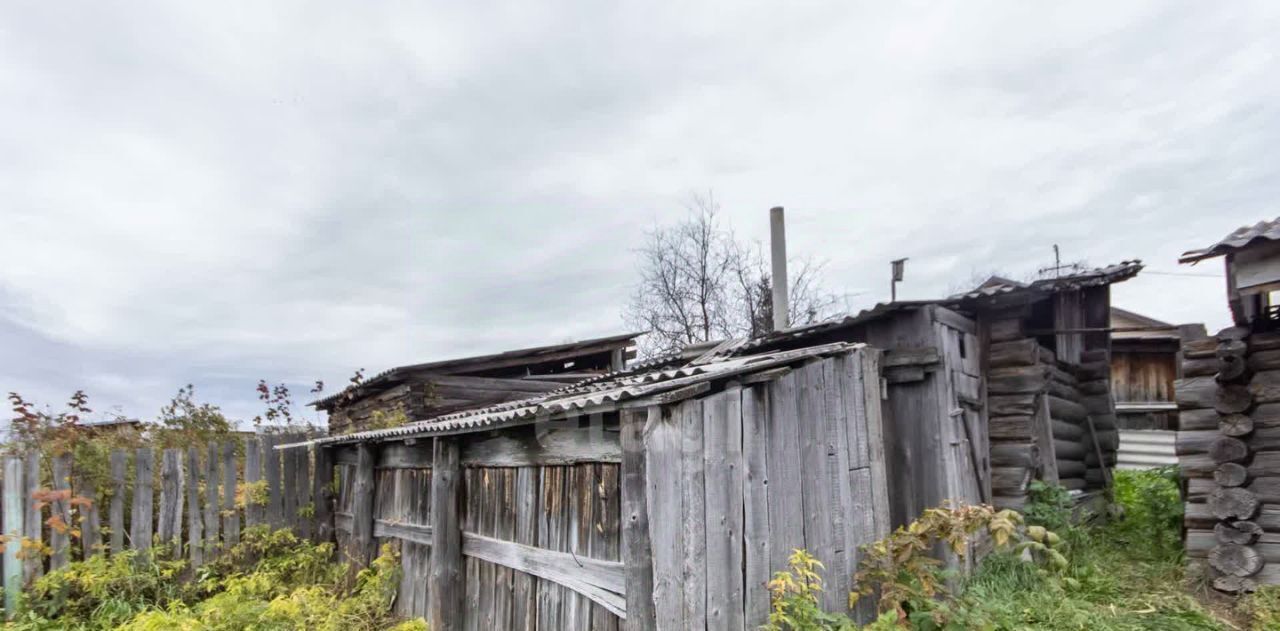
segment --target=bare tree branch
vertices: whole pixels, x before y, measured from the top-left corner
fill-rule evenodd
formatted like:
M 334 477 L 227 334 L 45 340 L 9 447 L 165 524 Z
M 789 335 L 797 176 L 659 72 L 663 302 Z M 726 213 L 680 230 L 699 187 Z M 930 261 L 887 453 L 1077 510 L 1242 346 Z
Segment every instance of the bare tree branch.
M 646 234 L 644 245 L 639 250 L 639 281 L 623 319 L 630 325 L 650 331 L 641 341 L 640 354 L 648 356 L 678 351 L 689 345 L 725 338 L 760 336 L 770 331 L 772 322 L 771 277 L 760 243 L 740 243 L 729 228 L 719 223 L 719 208 L 712 195 L 695 196 L 688 207 L 689 216 L 678 225 L 661 227 Z M 806 258 L 791 261 L 789 306 L 793 325 L 813 323 L 834 314 L 838 299 L 820 288 L 821 264 Z

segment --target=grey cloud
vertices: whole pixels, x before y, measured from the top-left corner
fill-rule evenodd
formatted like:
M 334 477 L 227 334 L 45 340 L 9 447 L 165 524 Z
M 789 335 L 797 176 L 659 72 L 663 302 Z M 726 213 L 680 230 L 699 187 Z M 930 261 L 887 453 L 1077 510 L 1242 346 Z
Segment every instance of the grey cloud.
M 1022 276 L 1049 262 L 1052 245 L 1095 264 L 1135 256 L 1168 271 L 1178 253 L 1274 211 L 1278 174 L 1269 156 L 1278 139 L 1276 9 L 1270 4 L 1195 5 L 1075 3 L 1048 8 L 998 3 L 907 6 L 843 3 L 485 3 L 451 6 L 321 3 L 5 5 L 0 16 L 0 298 L 0 386 L 60 399 L 78 386 L 97 388 L 103 404 L 146 415 L 188 381 L 244 419 L 256 413 L 251 387 L 258 378 L 289 381 L 300 399 L 313 378 L 340 385 L 351 371 L 616 332 L 633 277 L 631 251 L 643 229 L 679 216 L 689 191 L 714 189 L 735 229 L 746 239 L 765 239 L 767 207 L 786 204 L 792 251 L 827 260 L 826 281 L 856 309 L 887 296 L 886 260 L 910 255 L 904 297 L 937 297 L 976 271 L 1006 270 Z M 1168 319 L 1225 321 L 1214 280 L 1150 275 L 1116 290 L 1121 305 Z

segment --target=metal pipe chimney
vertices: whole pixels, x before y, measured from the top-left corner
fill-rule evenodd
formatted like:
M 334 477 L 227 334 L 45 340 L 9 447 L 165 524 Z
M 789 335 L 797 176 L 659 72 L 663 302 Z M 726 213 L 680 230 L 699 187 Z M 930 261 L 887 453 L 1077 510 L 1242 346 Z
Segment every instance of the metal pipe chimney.
M 772 284 L 772 306 L 773 328 L 776 331 L 788 328 L 790 323 L 789 319 L 788 282 L 785 225 L 784 209 L 780 206 L 770 209 L 771 238 Z

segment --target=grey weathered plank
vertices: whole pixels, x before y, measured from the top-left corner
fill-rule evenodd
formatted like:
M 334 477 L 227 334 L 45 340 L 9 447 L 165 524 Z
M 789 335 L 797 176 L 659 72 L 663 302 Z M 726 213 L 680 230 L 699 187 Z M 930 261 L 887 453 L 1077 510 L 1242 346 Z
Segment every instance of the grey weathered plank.
M 801 478 L 801 492 L 804 509 L 806 547 L 825 567 L 838 569 L 827 577 L 833 585 L 820 596 L 822 603 L 827 610 L 843 609 L 847 592 L 838 590 L 838 576 L 846 565 L 844 550 L 839 546 L 844 522 L 837 505 L 832 504 L 834 479 L 830 471 L 836 464 L 829 448 L 825 425 L 826 413 L 822 362 L 811 362 L 796 371 L 797 412 L 801 461 L 805 463 L 806 472 Z
M 179 449 L 165 449 L 162 453 L 160 506 L 158 515 L 157 534 L 162 545 L 174 545 L 174 556 L 181 558 L 181 545 L 183 493 L 184 489 L 181 471 L 181 459 Z
M 594 504 L 591 500 L 591 493 L 596 484 L 592 465 L 579 464 L 570 466 L 570 483 L 566 486 L 569 493 L 567 508 L 569 512 L 569 522 L 566 532 L 567 540 L 564 550 L 573 553 L 579 558 L 589 555 L 588 547 L 590 538 L 586 531 L 592 526 Z M 591 617 L 591 603 L 580 594 L 575 592 L 571 596 L 571 616 L 568 620 L 574 628 L 589 629 Z
M 55 494 L 51 506 L 51 518 L 60 523 L 51 527 L 50 537 L 52 552 L 50 559 L 50 570 L 56 570 L 66 566 L 70 560 L 70 530 L 73 526 L 71 514 L 70 493 L 71 453 L 63 453 L 54 456 L 52 460 L 52 488 Z
M 127 489 L 126 481 L 127 469 L 127 454 L 119 450 L 111 452 L 110 459 L 112 494 L 109 509 L 110 548 L 113 554 L 119 553 L 124 549 L 125 535 L 125 504 Z
M 590 538 L 588 554 L 594 558 L 621 562 L 621 464 L 605 463 L 596 463 L 591 465 L 596 474 L 595 494 L 593 498 L 594 506 L 594 522 L 587 527 Z M 598 604 L 593 603 L 591 627 L 593 631 L 620 631 L 622 621 L 617 614 Z
M 5 592 L 4 604 L 6 612 L 16 612 L 21 591 L 24 563 L 19 557 L 24 531 L 23 525 L 24 515 L 24 462 L 20 456 L 6 456 L 4 463 L 3 498 L 3 533 L 7 540 L 4 545 L 3 566 L 3 581 Z
M 649 417 L 660 423 L 661 412 L 656 406 L 645 410 L 626 410 L 621 413 L 620 428 L 620 441 L 622 449 L 621 480 L 622 524 L 622 554 L 626 575 L 626 620 L 623 627 L 629 631 L 644 631 L 655 628 L 653 597 L 653 559 L 650 541 L 648 510 L 646 504 L 646 457 L 643 432 Z
M 744 521 L 743 533 L 744 553 L 744 617 L 747 628 L 758 628 L 766 623 L 770 607 L 770 596 L 766 585 L 771 578 L 770 559 L 768 485 L 768 403 L 766 386 L 759 385 L 741 390 L 742 422 L 743 479 Z
M 352 518 L 351 547 L 347 552 L 349 561 L 356 568 L 366 567 L 371 561 L 376 553 L 376 542 L 373 536 L 375 485 L 375 472 L 374 465 L 376 456 L 373 446 L 368 443 L 360 443 L 357 447 L 358 461 L 354 473 L 352 496 Z M 285 492 L 284 497 L 288 498 L 290 494 Z M 287 465 L 289 459 L 284 459 Z
M 238 472 L 235 443 L 228 441 L 222 445 L 222 471 L 223 477 L 222 500 L 223 539 L 225 548 L 239 544 L 240 519 L 236 501 Z
M 282 526 L 293 529 L 297 533 L 299 507 L 297 503 L 300 482 L 298 476 L 298 464 L 296 456 L 296 449 L 280 450 L 280 458 L 282 470 L 282 501 L 281 505 L 282 515 Z M 286 437 L 283 442 L 292 442 L 292 438 Z
M 541 476 L 539 492 L 542 505 L 537 529 L 538 547 L 555 550 L 562 550 L 565 542 L 564 523 L 565 504 L 568 496 L 566 488 L 567 468 L 562 466 L 545 466 L 540 468 Z M 537 585 L 538 593 L 538 628 L 563 628 L 567 626 L 566 611 L 570 597 L 567 589 L 552 582 L 539 580 Z
M 706 612 L 706 584 L 707 576 L 705 534 L 706 530 L 703 401 L 695 398 L 678 405 L 681 422 L 683 476 L 681 489 L 683 510 L 682 521 L 684 549 L 682 564 L 683 615 L 685 629 L 701 628 L 705 626 Z
M 594 425 L 586 428 L 560 428 L 534 432 L 532 427 L 527 430 L 519 430 L 493 437 L 467 443 L 463 448 L 462 463 L 467 466 L 513 467 L 533 466 L 568 465 L 584 462 L 609 462 L 616 463 L 621 461 L 621 446 L 615 433 L 603 431 L 599 426 Z M 394 466 L 400 459 L 384 461 L 384 466 Z
M 220 507 L 219 488 L 220 484 L 219 465 L 220 450 L 217 443 L 209 443 L 205 465 L 204 528 L 205 547 L 204 554 L 206 561 L 211 560 L 217 555 L 220 545 Z
M 744 528 L 743 435 L 742 390 L 732 385 L 715 396 L 714 414 L 706 415 L 704 403 L 706 472 L 707 625 L 718 629 L 741 630 L 746 628 L 744 616 L 743 535 Z
M 22 500 L 24 507 L 24 524 L 23 533 L 26 538 L 32 541 L 43 541 L 43 529 L 44 519 L 40 505 L 34 498 L 40 487 L 41 467 L 41 457 L 38 451 L 32 451 L 26 455 L 24 463 L 24 474 Z M 43 558 L 39 555 L 29 555 L 24 562 L 23 580 L 24 584 L 28 584 L 43 575 Z
M 515 529 L 513 535 L 513 542 L 533 546 L 537 541 L 538 505 L 538 471 L 536 467 L 527 466 L 516 469 L 515 504 Z M 523 572 L 516 572 L 513 578 L 512 591 L 511 630 L 535 631 L 537 618 L 537 581 L 533 576 Z
M 315 533 L 314 540 L 317 544 L 333 541 L 334 537 L 333 521 L 334 501 L 333 485 L 334 477 L 333 450 L 325 448 L 317 448 L 315 452 L 315 470 L 313 478 L 313 490 L 312 494 L 315 507 Z M 415 615 L 419 608 L 415 607 Z M 426 609 L 424 603 L 422 609 Z
M 257 438 L 249 438 L 244 441 L 245 455 L 245 465 L 244 480 L 246 484 L 246 489 L 258 489 L 263 478 L 261 460 L 261 444 Z M 265 521 L 265 506 L 255 501 L 255 493 L 247 492 L 245 506 L 245 528 L 253 528 Z
M 846 404 L 845 357 L 830 357 L 813 366 L 815 371 L 820 368 L 821 389 L 822 429 L 825 434 L 828 472 L 828 502 L 836 545 L 832 558 L 843 565 L 829 576 L 827 587 L 838 595 L 846 595 L 844 602 L 840 603 L 840 610 L 847 608 L 847 595 L 851 589 L 851 578 L 856 571 L 856 549 L 853 542 L 858 539 L 859 524 L 854 505 L 850 474 L 854 467 L 851 457 L 851 447 L 861 449 L 866 440 L 850 433 L 849 409 Z
M 684 629 L 682 580 L 684 547 L 683 534 L 683 504 L 681 484 L 684 479 L 680 420 L 674 410 L 654 407 L 648 418 L 645 438 L 646 452 L 646 505 L 648 510 L 653 562 L 653 591 L 652 598 L 655 608 L 655 628 L 661 631 Z
M 267 486 L 268 503 L 266 509 L 266 519 L 273 529 L 285 528 L 283 509 L 283 492 L 281 476 L 281 458 L 280 451 L 274 448 L 280 443 L 279 437 L 272 434 L 267 434 L 263 436 L 264 442 L 264 467 Z
M 130 545 L 133 550 L 148 551 L 152 545 L 154 523 L 153 518 L 154 500 L 153 451 L 146 447 L 137 449 L 135 459 L 135 471 L 133 503 L 130 526 Z
M 515 543 L 473 533 L 464 533 L 463 552 L 468 556 L 511 568 L 557 583 L 603 606 L 616 615 L 625 615 L 625 598 L 622 594 L 625 582 L 623 563 L 602 561 L 573 554 Z
M 492 507 L 494 518 L 491 530 L 494 538 L 504 541 L 510 541 L 514 532 L 514 506 L 515 468 L 501 468 L 490 471 L 496 480 L 495 490 L 496 500 Z M 511 567 L 500 565 L 495 569 L 492 609 L 494 628 L 508 628 L 510 623 L 511 599 L 511 583 L 514 571 Z M 464 539 L 464 555 L 466 552 L 466 544 Z
M 768 385 L 768 466 L 769 480 L 768 489 L 770 568 L 774 571 L 785 569 L 792 550 L 806 547 L 804 528 L 804 508 L 801 489 L 801 458 L 796 396 L 796 371 L 792 371 Z
M 872 541 L 879 539 L 890 533 L 892 521 L 890 503 L 888 495 L 888 477 L 885 450 L 885 433 L 881 383 L 878 377 L 881 351 L 865 348 L 859 351 L 855 361 L 846 362 L 847 379 L 856 384 L 856 391 L 861 392 L 862 405 L 860 409 L 861 414 L 851 411 L 850 419 L 853 424 L 851 430 L 866 434 L 871 506 L 871 519 L 874 529 Z
M 102 549 L 99 495 L 97 489 L 87 488 L 76 489 L 76 495 L 84 498 L 88 501 L 79 507 L 82 550 L 82 559 L 90 559 Z
M 192 446 L 187 448 L 185 467 L 186 477 L 187 547 L 187 555 L 193 568 L 197 568 L 203 565 L 204 559 L 203 523 L 199 498 L 199 492 L 201 481 L 201 473 L 199 459 L 199 451 L 196 447 Z
M 462 604 L 465 586 L 461 584 L 462 574 L 461 489 L 460 449 L 456 439 L 437 436 L 434 440 L 431 497 L 432 548 L 430 576 L 428 590 L 429 597 L 428 614 L 430 627 L 436 631 L 456 631 L 462 628 L 466 617 Z M 369 455 L 369 469 L 372 469 L 372 454 Z
M 297 519 L 299 536 L 308 539 L 312 537 L 314 529 L 314 507 L 311 496 L 312 488 L 310 451 L 305 448 L 294 448 L 297 483 L 297 495 L 296 504 L 298 508 L 298 514 Z M 306 436 L 300 436 L 298 440 L 306 439 Z

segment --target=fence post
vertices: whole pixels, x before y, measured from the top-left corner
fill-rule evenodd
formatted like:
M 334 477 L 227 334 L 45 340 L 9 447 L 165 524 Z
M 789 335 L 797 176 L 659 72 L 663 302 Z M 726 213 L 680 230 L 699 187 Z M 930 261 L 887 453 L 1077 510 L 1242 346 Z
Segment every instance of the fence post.
M 199 496 L 200 470 L 198 456 L 198 451 L 196 447 L 188 447 L 186 461 L 187 483 L 186 487 L 188 534 L 188 554 L 193 568 L 197 568 L 203 565 L 203 526 Z
M 219 544 L 219 493 L 218 458 L 219 452 L 217 443 L 209 443 L 207 450 L 207 457 L 205 469 L 205 495 L 204 512 L 205 560 L 211 560 L 216 556 Z
M 353 478 L 352 497 L 352 516 L 351 548 L 348 553 L 350 562 L 358 569 L 367 566 L 373 557 L 374 547 L 373 529 L 374 523 L 374 468 L 376 459 L 373 445 L 360 442 L 357 446 L 357 463 Z
M 299 537 L 305 539 L 311 539 L 313 532 L 314 507 L 311 499 L 312 483 L 310 475 L 310 453 L 308 448 L 297 447 L 292 450 L 295 464 L 297 481 L 296 517 L 295 522 L 297 526 L 296 532 Z M 307 439 L 306 434 L 298 434 L 295 439 Z M 312 508 L 310 516 L 306 515 L 308 506 Z
M 149 550 L 152 544 L 153 526 L 154 481 L 153 474 L 153 451 L 149 448 L 139 448 L 136 453 L 133 507 L 130 528 L 131 548 L 140 552 Z
M 51 537 L 52 555 L 50 561 L 50 570 L 56 570 L 66 566 L 69 562 L 70 532 L 72 521 L 70 513 L 70 487 L 69 480 L 71 465 L 71 453 L 55 455 L 52 462 L 53 488 L 55 495 L 51 504 L 53 516 L 61 520 L 61 525 L 51 527 Z
M 462 535 L 461 524 L 462 490 L 459 445 L 455 438 L 436 437 L 433 442 L 433 462 L 431 492 L 432 547 L 430 561 L 428 616 L 432 631 L 456 631 L 462 629 L 465 615 L 462 598 L 465 592 L 462 555 Z M 372 476 L 373 462 L 369 457 L 369 475 Z M 365 453 L 360 451 L 360 463 L 364 463 Z M 372 503 L 372 493 L 368 493 L 368 503 Z
M 313 500 L 315 507 L 315 529 L 315 543 L 325 543 L 333 540 L 335 532 L 333 521 L 334 517 L 334 506 L 333 482 L 334 476 L 333 453 L 331 449 L 320 447 L 315 449 L 315 470 L 313 478 Z
M 646 456 L 643 435 L 643 431 L 650 413 L 660 420 L 661 413 L 656 407 L 651 410 L 641 409 L 625 410 L 621 412 L 620 433 L 622 451 L 621 474 L 621 545 L 622 559 L 625 565 L 626 609 L 627 615 L 622 628 L 630 631 L 642 631 L 656 627 L 656 615 L 653 602 L 653 585 L 652 558 L 647 505 Z
M 224 476 L 223 497 L 223 531 L 225 547 L 229 548 L 239 543 L 239 530 L 240 522 L 236 504 L 237 473 L 238 474 L 235 451 L 235 444 L 229 441 L 223 444 L 223 472 Z
M 244 477 L 246 484 L 245 528 L 251 528 L 262 523 L 264 514 L 264 506 L 256 503 L 254 493 L 248 489 L 257 489 L 257 483 L 262 480 L 261 459 L 261 448 L 257 438 L 248 438 L 245 442 L 245 472 Z
M 8 539 L 5 545 L 3 562 L 3 578 L 5 594 L 5 610 L 8 618 L 12 618 L 22 586 L 23 572 L 23 562 L 17 557 L 22 544 L 24 511 L 23 507 L 24 477 L 24 464 L 22 458 L 17 456 L 10 456 L 5 459 L 3 490 L 3 518 L 5 529 L 4 533 Z
M 297 489 L 299 484 L 298 480 L 297 461 L 294 449 L 278 451 L 282 467 L 282 527 L 290 529 L 297 533 L 298 513 L 297 499 L 298 495 Z M 280 441 L 285 444 L 292 442 L 292 435 L 285 435 Z
M 181 545 L 183 493 L 183 484 L 180 452 L 176 449 L 165 449 L 162 454 L 160 513 L 158 525 L 158 535 L 162 544 L 172 544 L 174 548 L 174 558 L 181 558 Z
M 125 527 L 124 510 L 126 490 L 127 456 L 125 452 L 117 450 L 112 452 L 110 458 L 110 463 L 112 483 L 112 496 L 109 509 L 110 548 L 113 555 L 120 553 L 124 547 Z
M 31 541 L 43 541 L 43 511 L 34 500 L 34 495 L 39 488 L 41 473 L 41 457 L 39 452 L 33 451 L 27 454 L 25 461 L 25 476 L 21 501 L 25 503 L 24 530 L 24 536 Z M 33 554 L 24 562 L 23 582 L 27 584 L 43 575 L 43 555 Z
M 96 554 L 101 547 L 99 489 L 92 486 L 96 481 L 84 476 L 77 476 L 73 475 L 72 486 L 74 495 L 87 500 L 88 504 L 82 503 L 79 507 L 79 518 L 81 534 L 82 558 L 87 560 Z
M 282 505 L 281 464 L 280 452 L 274 448 L 279 442 L 276 435 L 268 434 L 264 436 L 264 454 L 265 476 L 268 488 L 268 504 L 266 508 L 266 515 L 272 529 L 279 529 L 285 526 L 282 515 Z

